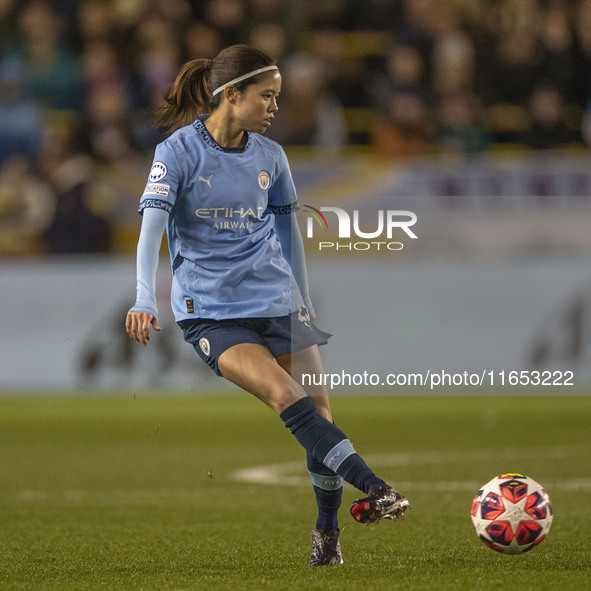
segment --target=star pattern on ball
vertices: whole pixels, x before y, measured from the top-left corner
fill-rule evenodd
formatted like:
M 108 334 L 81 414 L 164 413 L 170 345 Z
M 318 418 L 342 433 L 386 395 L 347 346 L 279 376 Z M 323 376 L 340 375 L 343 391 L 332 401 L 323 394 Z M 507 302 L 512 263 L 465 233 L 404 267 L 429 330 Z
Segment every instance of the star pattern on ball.
M 516 533 L 520 523 L 524 520 L 531 520 L 530 516 L 525 511 L 527 500 L 526 496 L 516 503 L 511 503 L 506 500 L 504 501 L 505 505 L 505 511 L 495 519 L 498 521 L 505 521 L 509 523 L 514 533 Z

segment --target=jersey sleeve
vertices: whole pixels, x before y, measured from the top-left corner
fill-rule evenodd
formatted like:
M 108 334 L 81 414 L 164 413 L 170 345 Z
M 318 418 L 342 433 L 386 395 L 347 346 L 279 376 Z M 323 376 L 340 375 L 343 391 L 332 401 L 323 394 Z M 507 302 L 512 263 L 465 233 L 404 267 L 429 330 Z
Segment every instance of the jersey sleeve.
M 283 149 L 279 148 L 279 159 L 277 167 L 276 177 L 268 190 L 268 205 L 270 210 L 275 214 L 291 214 L 299 209 L 296 190 L 287 158 Z
M 316 316 L 310 299 L 303 242 L 295 214 L 292 215 L 283 215 L 276 217 L 275 226 L 277 236 L 282 248 L 283 255 L 289 264 L 294 278 L 298 287 L 304 303 L 313 319 Z
M 168 214 L 160 209 L 149 208 L 143 217 L 137 251 L 137 266 L 136 299 L 135 305 L 131 308 L 131 312 L 148 311 L 157 319 L 158 313 L 156 294 L 156 275 L 159 259 L 160 247 L 168 218 Z
M 164 142 L 156 146 L 154 159 L 148 177 L 147 183 L 140 199 L 139 210 L 138 210 L 141 215 L 146 208 L 154 208 L 163 210 L 170 213 L 174 205 L 176 199 L 179 182 L 179 169 L 175 155 L 169 144 Z

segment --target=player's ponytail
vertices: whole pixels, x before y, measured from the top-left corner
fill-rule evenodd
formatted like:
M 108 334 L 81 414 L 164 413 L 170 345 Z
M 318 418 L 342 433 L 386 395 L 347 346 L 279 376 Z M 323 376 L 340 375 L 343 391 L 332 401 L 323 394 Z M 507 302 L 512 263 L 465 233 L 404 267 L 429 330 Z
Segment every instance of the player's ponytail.
M 213 59 L 195 59 L 183 65 L 176 79 L 164 95 L 164 102 L 155 115 L 154 124 L 170 133 L 193 122 L 199 114 L 212 112 L 221 102 L 223 93 L 219 91 L 220 87 L 248 74 L 274 65 L 274 61 L 264 52 L 248 45 L 233 45 L 223 50 Z M 257 82 L 258 75 L 253 75 L 231 85 L 241 91 L 250 84 Z
M 158 110 L 153 121 L 157 127 L 166 129 L 169 133 L 193 122 L 199 114 L 211 111 L 213 97 L 207 83 L 211 70 L 212 60 L 202 59 L 195 59 L 184 64 L 174 82 L 164 94 L 164 103 Z

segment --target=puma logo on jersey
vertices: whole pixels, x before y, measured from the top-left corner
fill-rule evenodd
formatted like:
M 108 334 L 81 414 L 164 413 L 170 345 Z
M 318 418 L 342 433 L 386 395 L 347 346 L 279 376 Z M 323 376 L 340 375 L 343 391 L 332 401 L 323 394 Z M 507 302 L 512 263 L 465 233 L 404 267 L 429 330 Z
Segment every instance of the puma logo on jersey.
M 207 179 L 202 176 L 200 176 L 198 177 L 198 181 L 200 181 L 206 183 L 209 187 L 211 190 L 211 182 L 210 182 L 213 175 L 210 175 Z

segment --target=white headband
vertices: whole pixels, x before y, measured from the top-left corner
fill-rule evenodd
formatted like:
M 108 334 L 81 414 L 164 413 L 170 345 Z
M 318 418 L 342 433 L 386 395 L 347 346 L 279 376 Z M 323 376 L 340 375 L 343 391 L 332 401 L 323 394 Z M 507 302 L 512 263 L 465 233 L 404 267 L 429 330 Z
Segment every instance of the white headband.
M 213 97 L 224 90 L 226 86 L 235 84 L 240 82 L 246 79 L 264 72 L 274 70 L 278 70 L 278 66 L 274 65 L 263 67 L 238 77 L 227 82 L 222 85 L 213 91 Z

